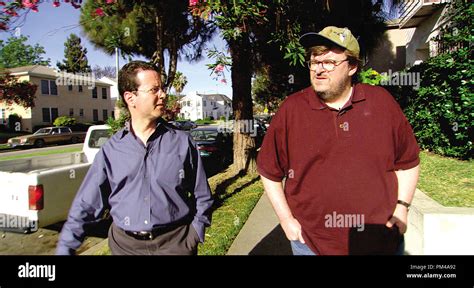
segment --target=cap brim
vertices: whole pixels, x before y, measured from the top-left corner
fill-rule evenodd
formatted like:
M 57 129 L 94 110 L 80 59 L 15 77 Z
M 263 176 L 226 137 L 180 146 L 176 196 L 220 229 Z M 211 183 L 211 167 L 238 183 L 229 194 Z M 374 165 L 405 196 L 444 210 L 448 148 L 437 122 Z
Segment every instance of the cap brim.
M 345 48 L 341 46 L 337 43 L 326 37 L 314 32 L 308 32 L 310 33 L 303 34 L 299 39 L 300 44 L 305 48 L 309 48 L 315 46 L 321 45 L 323 44 L 327 45 L 328 44 L 332 44 L 345 49 Z

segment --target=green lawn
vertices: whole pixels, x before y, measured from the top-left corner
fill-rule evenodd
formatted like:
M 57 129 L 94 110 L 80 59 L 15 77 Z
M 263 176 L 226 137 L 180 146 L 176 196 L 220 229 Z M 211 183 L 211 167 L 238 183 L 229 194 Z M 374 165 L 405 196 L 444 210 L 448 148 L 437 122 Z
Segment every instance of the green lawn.
M 255 206 L 263 193 L 263 186 L 258 176 L 252 177 L 248 175 L 229 181 L 231 183 L 222 185 L 213 191 L 215 195 L 216 202 L 214 206 L 216 210 L 213 213 L 212 220 L 212 224 L 206 231 L 206 239 L 204 243 L 199 245 L 198 251 L 199 255 L 225 255 Z
M 41 156 L 55 154 L 67 153 L 78 152 L 82 151 L 82 147 L 77 147 L 75 148 L 65 148 L 54 150 L 42 151 L 34 152 L 26 154 L 19 155 L 3 156 L 2 157 L 0 153 L 0 161 L 12 160 L 14 159 L 29 158 L 35 156 Z
M 418 188 L 443 206 L 466 207 L 474 207 L 474 161 L 462 161 L 437 155 L 432 153 L 424 151 L 420 153 L 421 163 L 421 171 Z

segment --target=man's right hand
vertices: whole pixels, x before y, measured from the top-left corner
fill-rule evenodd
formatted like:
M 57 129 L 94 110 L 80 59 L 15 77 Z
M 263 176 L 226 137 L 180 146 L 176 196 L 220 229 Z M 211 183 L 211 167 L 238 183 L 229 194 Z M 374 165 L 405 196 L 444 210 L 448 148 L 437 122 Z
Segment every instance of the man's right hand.
M 291 241 L 295 241 L 297 240 L 304 244 L 305 244 L 305 242 L 302 235 L 302 229 L 300 223 L 294 218 L 292 217 L 281 221 L 281 225 L 285 233 L 287 238 Z

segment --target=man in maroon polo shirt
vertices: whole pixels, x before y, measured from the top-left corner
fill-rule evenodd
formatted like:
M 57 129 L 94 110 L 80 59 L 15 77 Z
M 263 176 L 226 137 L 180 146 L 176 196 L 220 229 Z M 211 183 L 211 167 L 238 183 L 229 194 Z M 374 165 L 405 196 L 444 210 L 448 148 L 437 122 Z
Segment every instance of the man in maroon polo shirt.
M 403 235 L 406 231 L 408 209 L 413 197 L 419 174 L 419 149 L 411 127 L 397 103 L 387 91 L 381 87 L 352 83 L 359 66 L 359 44 L 349 29 L 330 26 L 317 33 L 307 33 L 300 38 L 301 44 L 308 49 L 311 86 L 288 97 L 281 106 L 273 119 L 258 156 L 257 165 L 267 194 L 296 255 L 401 254 L 404 248 Z M 282 179 L 286 179 L 283 188 Z

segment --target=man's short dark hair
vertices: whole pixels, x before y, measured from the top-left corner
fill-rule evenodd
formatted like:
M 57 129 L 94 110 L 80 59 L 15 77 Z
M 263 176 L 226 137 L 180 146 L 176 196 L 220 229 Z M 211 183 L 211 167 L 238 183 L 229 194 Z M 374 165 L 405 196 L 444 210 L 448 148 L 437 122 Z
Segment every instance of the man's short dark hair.
M 131 92 L 138 90 L 138 84 L 136 80 L 136 75 L 137 77 L 138 72 L 150 70 L 155 71 L 160 74 L 156 66 L 150 63 L 142 61 L 131 61 L 122 67 L 119 72 L 118 77 L 118 87 L 120 98 L 128 110 L 128 105 L 124 99 L 124 93 L 127 91 Z

